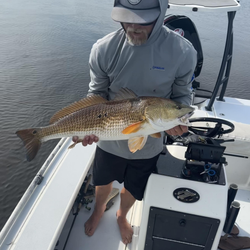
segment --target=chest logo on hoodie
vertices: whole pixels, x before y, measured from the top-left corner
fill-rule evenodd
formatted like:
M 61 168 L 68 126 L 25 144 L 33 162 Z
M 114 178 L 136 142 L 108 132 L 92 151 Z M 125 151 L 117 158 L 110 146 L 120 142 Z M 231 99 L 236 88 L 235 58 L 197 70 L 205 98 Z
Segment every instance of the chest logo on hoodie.
M 155 70 L 165 71 L 165 68 L 163 67 L 157 66 L 153 66 L 152 69 Z

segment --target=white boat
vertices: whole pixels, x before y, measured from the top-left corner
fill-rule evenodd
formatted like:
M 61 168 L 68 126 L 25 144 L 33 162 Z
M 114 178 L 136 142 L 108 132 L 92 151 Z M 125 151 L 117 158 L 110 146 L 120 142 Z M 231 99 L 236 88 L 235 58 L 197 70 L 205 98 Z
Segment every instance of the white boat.
M 240 6 L 236 0 L 171 0 L 169 4 L 170 9 L 188 8 L 192 11 L 212 11 L 228 13 L 228 28 L 221 68 L 211 96 L 204 96 L 199 93 L 199 87 L 194 88 L 194 102 L 195 112 L 193 117 L 198 119 L 198 124 L 206 129 L 193 128 L 198 125 L 194 120 L 188 137 L 173 137 L 168 139 L 157 166 L 158 171 L 150 176 L 145 192 L 143 201 L 137 201 L 128 214 L 127 218 L 133 227 L 134 232 L 132 243 L 127 245 L 122 244 L 115 214 L 119 206 L 119 195 L 113 199 L 114 204 L 105 213 L 93 237 L 86 236 L 84 232 L 84 224 L 91 213 L 88 208 L 92 208 L 95 202 L 89 203 L 89 199 L 84 193 L 82 185 L 91 172 L 91 166 L 95 151 L 95 144 L 84 148 L 78 144 L 73 150 L 67 149 L 72 142 L 70 138 L 64 138 L 56 146 L 28 188 L 0 233 L 0 250 L 7 250 L 100 250 L 143 250 L 154 250 L 173 249 L 192 250 L 196 249 L 213 250 L 218 249 L 221 237 L 234 237 L 240 244 L 242 237 L 250 237 L 250 114 L 250 100 L 224 97 L 230 71 L 233 46 L 233 22 L 236 12 Z M 196 30 L 190 33 L 187 27 L 182 26 L 184 20 L 185 25 L 190 20 L 184 16 L 171 16 L 166 17 L 165 24 L 191 40 L 198 51 L 198 62 L 196 70 L 196 76 L 200 74 L 203 58 Z M 202 174 L 206 162 L 215 171 L 215 175 Z M 240 229 L 237 237 L 229 235 L 234 224 Z M 122 185 L 114 183 L 115 188 L 121 189 Z M 200 134 L 200 136 L 193 135 L 194 132 Z M 221 122 L 225 123 L 220 127 Z M 75 209 L 76 204 L 79 209 Z

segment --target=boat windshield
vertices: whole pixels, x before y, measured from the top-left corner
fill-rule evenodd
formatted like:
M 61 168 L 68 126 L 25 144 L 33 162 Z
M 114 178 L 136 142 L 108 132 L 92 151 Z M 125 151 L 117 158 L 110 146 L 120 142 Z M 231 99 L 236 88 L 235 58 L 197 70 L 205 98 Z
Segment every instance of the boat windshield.
M 178 8 L 188 8 L 193 11 L 220 11 L 224 12 L 235 11 L 240 7 L 240 5 L 237 0 L 169 0 L 169 6 L 171 9 Z

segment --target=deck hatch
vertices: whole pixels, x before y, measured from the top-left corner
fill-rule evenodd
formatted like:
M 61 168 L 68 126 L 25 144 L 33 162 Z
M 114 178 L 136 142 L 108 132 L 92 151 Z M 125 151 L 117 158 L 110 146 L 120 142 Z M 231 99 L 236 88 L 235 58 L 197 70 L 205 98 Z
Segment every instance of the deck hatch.
M 170 210 L 152 207 L 150 209 L 145 245 L 145 250 L 175 249 L 176 250 L 193 250 L 197 249 L 210 250 L 212 247 L 213 242 L 221 220 L 196 215 L 183 213 Z

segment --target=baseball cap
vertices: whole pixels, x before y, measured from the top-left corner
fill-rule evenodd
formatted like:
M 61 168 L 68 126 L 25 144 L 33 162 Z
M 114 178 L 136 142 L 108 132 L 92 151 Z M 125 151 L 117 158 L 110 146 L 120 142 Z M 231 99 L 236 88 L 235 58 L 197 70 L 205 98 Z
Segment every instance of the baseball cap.
M 136 23 L 141 24 L 146 23 L 150 23 L 156 20 L 160 14 L 160 8 L 159 1 L 157 0 L 115 0 L 114 6 L 112 11 L 111 16 L 114 21 L 128 23 Z

